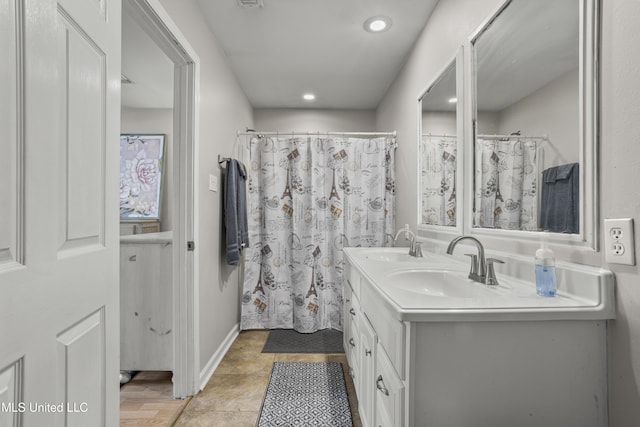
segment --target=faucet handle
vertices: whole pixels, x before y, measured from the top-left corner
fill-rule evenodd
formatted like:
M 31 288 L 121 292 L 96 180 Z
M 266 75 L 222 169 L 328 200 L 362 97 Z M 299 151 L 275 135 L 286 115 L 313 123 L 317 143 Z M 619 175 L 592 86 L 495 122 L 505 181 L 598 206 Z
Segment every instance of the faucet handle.
M 423 255 L 421 247 L 421 242 L 414 242 L 414 245 L 413 252 L 412 256 L 417 257 L 423 257 Z
M 465 256 L 469 256 L 471 259 L 471 265 L 468 277 L 473 280 L 476 280 L 478 277 L 478 258 L 476 254 L 465 254 Z
M 497 280 L 494 268 L 494 263 L 504 264 L 504 261 L 494 258 L 487 258 L 486 261 L 486 271 L 487 269 L 485 284 L 494 286 L 499 284 L 498 280 Z

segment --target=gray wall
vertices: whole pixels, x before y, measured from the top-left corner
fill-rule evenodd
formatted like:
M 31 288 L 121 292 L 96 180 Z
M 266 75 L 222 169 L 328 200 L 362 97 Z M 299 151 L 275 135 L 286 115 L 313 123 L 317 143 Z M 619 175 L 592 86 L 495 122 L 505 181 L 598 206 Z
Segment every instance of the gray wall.
M 601 106 L 600 189 L 600 210 L 602 218 L 630 217 L 635 219 L 636 227 L 635 239 L 636 251 L 640 242 L 639 220 L 640 214 L 640 192 L 637 187 L 640 167 L 640 88 L 640 55 L 638 51 L 640 36 L 637 25 L 640 20 L 640 2 L 636 0 L 603 1 L 602 31 Z M 617 320 L 611 323 L 610 334 L 610 404 L 612 427 L 636 426 L 640 421 L 640 266 L 629 266 L 607 265 L 602 254 L 601 265 L 614 271 L 616 276 Z
M 254 114 L 255 129 L 261 131 L 293 131 L 304 132 L 361 131 L 375 131 L 375 124 L 376 118 L 374 110 L 330 110 L 308 109 L 255 109 Z
M 600 197 L 599 208 L 601 218 L 634 217 L 637 225 L 640 214 L 640 193 L 637 188 L 638 174 L 640 167 L 640 84 L 640 56 L 637 48 L 640 38 L 636 23 L 640 21 L 640 2 L 636 0 L 602 1 L 602 47 L 600 122 Z M 397 128 L 401 148 L 397 152 L 397 177 L 398 223 L 417 224 L 416 193 L 417 179 L 415 162 L 417 142 L 415 136 L 417 127 L 416 100 L 427 82 L 434 80 L 438 72 L 450 62 L 456 51 L 499 5 L 502 0 L 450 0 L 440 2 L 402 70 L 386 94 L 377 111 L 377 128 Z M 605 263 L 602 251 L 590 255 L 563 253 L 563 259 L 610 269 L 616 274 L 617 319 L 609 324 L 610 427 L 637 427 L 640 417 L 640 267 L 611 265 Z M 487 238 L 486 245 L 489 249 L 526 254 L 517 243 Z M 636 248 L 640 243 L 640 232 L 635 232 Z
M 516 103 L 501 111 L 497 115 L 498 125 L 497 134 L 509 134 L 518 130 L 525 136 L 540 136 L 547 135 L 550 141 L 544 144 L 544 162 L 542 169 L 557 165 L 579 161 L 579 103 L 575 101 L 579 98 L 579 70 L 577 69 L 562 76 Z M 482 133 L 481 120 L 479 119 L 479 133 Z
M 207 25 L 196 1 L 192 0 L 159 0 L 200 58 L 200 86 L 199 101 L 200 125 L 198 130 L 199 150 L 198 158 L 199 174 L 196 178 L 197 191 L 199 199 L 199 235 L 195 237 L 199 255 L 199 338 L 201 371 L 219 351 L 225 339 L 236 326 L 239 319 L 239 309 L 238 268 L 228 268 L 222 261 L 224 255 L 221 244 L 221 192 L 208 191 L 209 175 L 221 176 L 217 160 L 218 154 L 229 155 L 238 130 L 253 126 L 252 108 L 229 67 L 224 53 Z

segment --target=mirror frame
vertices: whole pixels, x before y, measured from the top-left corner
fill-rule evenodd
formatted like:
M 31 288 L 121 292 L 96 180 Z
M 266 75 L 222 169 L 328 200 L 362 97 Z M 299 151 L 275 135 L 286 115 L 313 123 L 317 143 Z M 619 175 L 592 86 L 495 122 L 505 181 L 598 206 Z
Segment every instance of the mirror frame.
M 580 88 L 579 101 L 579 135 L 580 187 L 579 191 L 580 203 L 580 234 L 549 233 L 549 242 L 596 252 L 599 248 L 599 190 L 598 186 L 599 168 L 598 154 L 599 150 L 599 115 L 600 15 L 600 0 L 580 0 L 579 81 Z M 513 0 L 506 1 L 489 17 L 469 39 L 466 45 L 468 50 L 465 80 L 469 88 L 469 99 L 465 99 L 466 117 L 471 118 L 464 123 L 469 137 L 465 141 L 465 152 L 473 154 L 475 145 L 477 116 L 476 93 L 476 61 L 474 44 L 481 35 Z M 465 167 L 464 227 L 465 234 L 512 240 L 537 242 L 540 238 L 538 232 L 514 230 L 497 230 L 473 227 L 474 185 L 475 175 L 473 171 L 474 166 L 472 158 Z
M 464 227 L 464 192 L 461 183 L 465 183 L 464 142 L 464 107 L 466 98 L 464 92 L 464 47 L 460 46 L 455 56 L 439 71 L 437 75 L 417 97 L 418 131 L 417 140 L 418 144 L 416 166 L 418 172 L 417 199 L 417 223 L 416 230 L 421 231 L 436 231 L 451 234 L 462 234 Z M 422 213 L 422 171 L 421 150 L 423 126 L 422 98 L 435 87 L 450 68 L 455 63 L 456 79 L 456 133 L 457 149 L 456 182 L 460 189 L 456 191 L 456 226 L 433 225 L 421 223 Z

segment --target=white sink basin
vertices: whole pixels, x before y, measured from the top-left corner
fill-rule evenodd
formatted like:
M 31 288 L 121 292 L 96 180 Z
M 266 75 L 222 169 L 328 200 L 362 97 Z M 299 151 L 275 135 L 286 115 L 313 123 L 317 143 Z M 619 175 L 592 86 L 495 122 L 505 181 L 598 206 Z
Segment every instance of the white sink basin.
M 434 253 L 426 253 L 424 258 L 409 257 L 407 247 L 381 248 L 345 248 L 344 252 L 349 262 L 364 280 L 351 280 L 359 285 L 354 289 L 365 306 L 370 296 L 377 292 L 395 312 L 400 321 L 494 320 L 615 319 L 614 287 L 613 274 L 606 270 L 575 264 L 557 263 L 558 293 L 555 298 L 540 297 L 536 293 L 533 270 L 533 266 L 516 259 L 510 260 L 508 266 L 523 277 L 508 275 L 504 271 L 497 270 L 498 286 L 488 286 L 468 279 L 468 260 Z M 523 264 L 513 266 L 514 262 Z
M 481 297 L 489 297 L 495 295 L 493 291 L 486 285 L 468 279 L 466 273 L 444 270 L 422 269 L 411 269 L 391 272 L 387 276 L 388 279 L 387 286 L 403 291 L 408 292 L 436 297 L 474 298 Z
M 380 250 L 372 251 L 368 252 L 364 257 L 365 259 L 373 261 L 390 262 L 408 262 L 415 261 L 417 257 L 412 257 L 408 255 L 408 249 L 404 249 L 402 253 L 396 250 L 384 250 L 382 247 Z

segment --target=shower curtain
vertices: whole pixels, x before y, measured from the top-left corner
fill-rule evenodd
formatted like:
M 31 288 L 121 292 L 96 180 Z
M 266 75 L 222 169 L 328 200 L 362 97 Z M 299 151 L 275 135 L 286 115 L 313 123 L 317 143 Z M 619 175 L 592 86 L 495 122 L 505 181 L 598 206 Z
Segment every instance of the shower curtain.
M 533 231 L 538 229 L 537 219 L 538 203 L 538 175 L 537 154 L 538 140 L 513 137 L 505 140 L 485 139 L 478 137 L 475 148 L 475 212 L 474 225 L 478 227 Z
M 307 333 L 329 328 L 342 330 L 342 284 L 344 265 L 342 248 L 350 246 L 386 246 L 392 244 L 395 212 L 394 138 L 380 137 L 370 138 L 305 136 L 301 137 L 252 137 L 249 144 L 248 218 L 250 247 L 246 251 L 241 319 L 241 329 L 268 329 L 285 328 Z
M 421 212 L 421 223 L 433 225 L 456 226 L 456 171 L 457 141 L 455 137 L 436 137 L 424 134 L 421 146 L 421 199 L 422 203 Z

